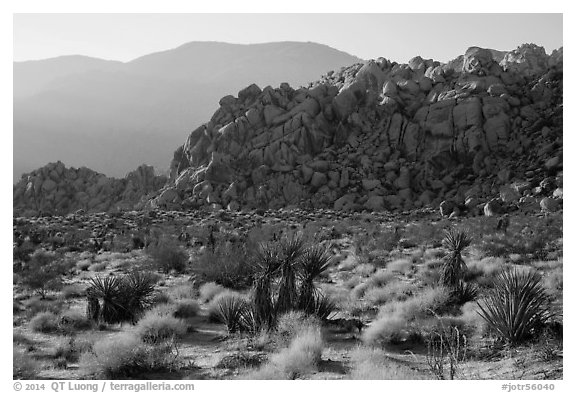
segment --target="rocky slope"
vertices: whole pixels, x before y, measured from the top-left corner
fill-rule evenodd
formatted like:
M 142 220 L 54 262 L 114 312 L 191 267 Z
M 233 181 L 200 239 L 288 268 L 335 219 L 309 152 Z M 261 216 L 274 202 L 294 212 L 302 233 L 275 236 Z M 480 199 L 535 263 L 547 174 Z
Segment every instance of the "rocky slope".
M 64 214 L 81 210 L 99 212 L 108 212 L 134 209 L 146 201 L 144 197 L 148 194 L 159 190 L 165 184 L 167 179 L 162 176 L 156 176 L 152 167 L 144 165 L 131 172 L 123 179 L 110 178 L 86 168 L 66 168 L 62 162 L 49 164 L 26 175 L 13 188 L 13 198 L 14 216 L 29 216 L 41 213 L 48 214 Z
M 209 121 L 190 133 L 185 143 L 174 152 L 169 180 L 155 177 L 151 168 L 143 166 L 123 180 L 111 179 L 86 169 L 65 169 L 62 164 L 52 164 L 23 177 L 14 187 L 15 215 L 41 212 L 66 213 L 81 208 L 88 211 L 112 211 L 147 207 L 173 210 L 207 208 L 233 210 L 282 207 L 325 208 L 343 211 L 401 211 L 424 207 L 440 208 L 442 215 L 503 213 L 507 209 L 558 210 L 562 201 L 562 164 L 563 54 L 561 48 L 548 56 L 542 48 L 530 43 L 505 54 L 475 47 L 469 48 L 464 55 L 446 64 L 415 57 L 406 64 L 398 64 L 382 58 L 330 72 L 305 88 L 294 89 L 285 82 L 276 88 L 251 85 L 241 90 L 236 97 L 229 95 L 219 100 L 219 108 Z
M 469 48 L 464 55 L 447 64 L 415 57 L 406 64 L 398 64 L 382 58 L 329 73 L 306 88 L 294 89 L 287 84 L 261 89 L 253 84 L 240 91 L 237 97 L 227 96 L 219 100 L 220 107 L 208 122 L 191 132 L 186 141 L 174 154 L 169 183 L 147 206 L 171 209 L 209 207 L 236 210 L 243 208 L 276 208 L 285 206 L 326 207 L 338 210 L 403 210 L 425 206 L 438 207 L 444 200 L 443 213 L 449 214 L 463 210 L 479 211 L 485 201 L 498 197 L 488 210 L 497 211 L 501 202 L 515 202 L 536 207 L 541 197 L 550 197 L 549 209 L 556 209 L 562 196 L 562 113 L 563 75 L 562 48 L 547 56 L 543 48 L 530 43 L 500 56 L 502 61 L 496 62 L 493 51 L 475 47 Z

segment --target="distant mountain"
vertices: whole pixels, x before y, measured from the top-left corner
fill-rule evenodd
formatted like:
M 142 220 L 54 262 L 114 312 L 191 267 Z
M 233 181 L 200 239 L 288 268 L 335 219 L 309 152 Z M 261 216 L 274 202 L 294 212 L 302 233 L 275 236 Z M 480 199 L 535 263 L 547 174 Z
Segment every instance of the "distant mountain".
M 244 45 L 213 42 L 192 42 L 173 49 L 144 56 L 126 63 L 97 59 L 81 56 L 67 56 L 44 60 L 14 63 L 14 180 L 17 181 L 21 174 L 50 162 L 59 160 L 73 166 L 86 166 L 110 176 L 124 176 L 127 172 L 143 163 L 167 171 L 172 152 L 181 142 L 184 136 L 203 122 L 218 106 L 218 101 L 223 95 L 234 94 L 251 82 L 263 87 L 287 82 L 294 87 L 306 85 L 327 72 L 362 61 L 356 57 L 321 44 L 290 42 Z

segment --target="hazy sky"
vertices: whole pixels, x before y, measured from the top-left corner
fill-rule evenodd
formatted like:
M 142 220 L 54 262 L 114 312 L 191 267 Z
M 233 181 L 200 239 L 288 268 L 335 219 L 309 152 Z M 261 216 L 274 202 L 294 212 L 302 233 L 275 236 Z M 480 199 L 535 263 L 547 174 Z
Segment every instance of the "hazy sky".
M 532 42 L 545 47 L 548 53 L 562 45 L 562 14 L 14 14 L 14 61 L 48 58 L 63 55 L 78 54 L 114 60 L 128 61 L 146 54 L 176 47 L 189 41 L 218 41 L 234 43 L 255 43 L 279 41 L 310 41 L 322 43 L 365 59 L 376 58 L 382 56 L 395 61 L 405 62 L 416 55 L 441 61 L 447 61 L 463 53 L 469 46 L 478 46 L 501 50 L 511 50 L 523 43 Z

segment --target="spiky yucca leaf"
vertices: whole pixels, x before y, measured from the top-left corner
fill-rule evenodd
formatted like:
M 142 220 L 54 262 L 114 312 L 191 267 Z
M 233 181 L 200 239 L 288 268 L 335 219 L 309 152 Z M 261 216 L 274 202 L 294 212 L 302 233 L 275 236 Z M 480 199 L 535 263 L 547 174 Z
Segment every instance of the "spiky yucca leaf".
M 336 305 L 331 299 L 319 292 L 317 292 L 313 299 L 314 305 L 314 310 L 313 314 L 317 316 L 320 320 L 327 320 L 336 310 Z
M 246 308 L 249 306 L 246 300 L 238 296 L 226 296 L 221 299 L 218 304 L 218 309 L 220 317 L 226 326 L 229 333 L 235 333 L 242 330 L 243 317 L 246 312 Z
M 471 239 L 465 232 L 461 232 L 451 229 L 445 232 L 445 236 L 443 240 L 443 245 L 450 253 L 444 258 L 444 262 L 442 266 L 440 281 L 443 285 L 454 289 L 462 279 L 465 271 L 467 267 L 462 258 L 462 251 L 471 244 Z
M 307 249 L 301 260 L 299 268 L 299 277 L 301 282 L 299 300 L 298 304 L 300 309 L 309 313 L 314 313 L 314 298 L 316 294 L 316 288 L 313 281 L 324 272 L 327 270 L 331 262 L 331 257 L 328 251 L 328 248 L 320 246 L 314 246 Z
M 298 299 L 297 292 L 296 276 L 297 268 L 300 259 L 303 255 L 305 250 L 303 238 L 299 236 L 294 236 L 287 239 L 283 239 L 280 243 L 281 256 L 280 259 L 280 280 L 278 288 L 278 296 L 276 306 L 276 314 L 278 315 L 287 312 L 296 308 Z
M 523 272 L 515 270 L 505 270 L 494 279 L 494 288 L 483 300 L 478 303 L 480 309 L 479 314 L 499 336 L 503 340 L 512 345 L 519 344 L 554 315 L 550 310 L 549 298 L 542 283 L 541 276 L 533 271 Z
M 255 317 L 259 327 L 266 326 L 270 327 L 274 325 L 275 316 L 274 303 L 273 303 L 271 287 L 273 277 L 280 265 L 279 248 L 273 244 L 267 243 L 262 243 L 259 246 L 255 255 L 255 275 L 253 283 L 253 300 Z

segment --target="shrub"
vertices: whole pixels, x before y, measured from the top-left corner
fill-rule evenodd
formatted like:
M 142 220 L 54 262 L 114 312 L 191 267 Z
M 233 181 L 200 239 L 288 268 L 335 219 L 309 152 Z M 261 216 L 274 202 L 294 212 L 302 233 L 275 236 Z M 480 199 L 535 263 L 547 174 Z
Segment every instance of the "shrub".
M 85 289 L 79 286 L 75 285 L 69 285 L 62 288 L 61 293 L 62 298 L 67 299 L 71 299 L 83 297 L 85 294 Z
M 31 329 L 36 332 L 49 333 L 57 331 L 59 327 L 59 320 L 57 315 L 53 313 L 48 311 L 38 313 L 35 317 L 33 317 L 30 321 L 29 325 Z
M 147 247 L 146 252 L 151 256 L 153 265 L 155 268 L 160 270 L 165 273 L 168 273 L 173 270 L 180 274 L 185 271 L 189 257 L 186 251 L 175 240 L 164 237 L 159 239 L 156 243 Z
M 304 242 L 302 238 L 298 236 L 294 236 L 290 238 L 282 239 L 279 245 L 280 249 L 279 268 L 280 280 L 278 286 L 278 294 L 275 306 L 275 312 L 277 315 L 297 308 L 298 297 L 296 280 L 299 264 L 306 251 L 304 246 Z
M 387 303 L 381 308 L 378 314 L 378 319 L 371 324 L 364 332 L 362 338 L 364 342 L 369 344 L 382 343 L 396 344 L 402 341 L 420 339 L 420 328 L 418 325 L 418 321 L 445 310 L 450 301 L 450 293 L 443 287 L 427 288 L 415 296 L 401 302 L 397 301 Z
M 194 287 L 193 283 L 182 284 L 171 288 L 168 292 L 170 297 L 175 300 L 183 300 L 192 299 L 196 297 L 196 291 Z
M 373 275 L 369 277 L 366 283 L 370 288 L 377 287 L 383 287 L 395 278 L 394 274 L 389 271 L 385 270 L 377 270 Z
M 95 343 L 91 352 L 85 353 L 80 357 L 80 367 L 85 374 L 101 376 L 107 379 L 119 379 L 132 378 L 154 372 L 169 372 L 174 370 L 179 366 L 177 349 L 171 340 L 155 345 L 145 344 L 132 334 L 124 333 Z
M 26 266 L 20 273 L 21 284 L 37 292 L 44 299 L 48 290 L 58 290 L 62 285 L 62 275 L 70 268 L 69 264 L 64 261 L 54 252 L 49 252 L 42 249 L 38 249 L 31 255 L 30 260 Z
M 200 286 L 199 291 L 200 296 L 200 300 L 204 302 L 209 302 L 217 295 L 227 290 L 226 288 L 216 283 L 212 282 L 208 282 Z
M 99 262 L 91 264 L 88 268 L 89 271 L 94 272 L 101 272 L 105 270 L 108 264 L 108 262 L 106 261 L 101 261 L 103 262 Z
M 194 317 L 199 314 L 200 308 L 198 302 L 192 299 L 187 299 L 185 300 L 180 300 L 176 302 L 174 314 L 175 318 L 190 318 Z
M 82 259 L 76 263 L 76 268 L 81 271 L 87 271 L 88 269 L 91 265 L 91 261 L 86 259 Z
M 285 346 L 296 337 L 299 332 L 318 329 L 321 327 L 320 321 L 316 317 L 307 315 L 301 311 L 293 311 L 280 315 L 274 333 L 273 340 L 280 346 Z
M 321 358 L 323 347 L 323 342 L 320 329 L 307 329 L 296 336 L 292 341 L 289 346 L 271 357 L 271 363 L 285 375 L 287 379 L 293 379 L 317 370 Z
M 519 344 L 544 326 L 544 325 L 553 315 L 550 310 L 550 302 L 539 275 L 533 271 L 519 271 L 515 269 L 504 271 L 494 279 L 494 289 L 479 303 L 480 315 L 492 330 L 496 332 L 499 338 L 512 345 Z
M 145 314 L 138 322 L 135 328 L 136 335 L 145 343 L 150 344 L 154 344 L 171 339 L 182 337 L 187 331 L 187 326 L 183 321 L 170 315 L 160 315 L 152 309 L 151 312 Z
M 64 306 L 64 302 L 60 299 L 54 300 L 47 300 L 38 299 L 30 301 L 25 307 L 26 313 L 30 318 L 41 312 L 48 311 L 52 312 L 52 313 L 56 314 L 60 313 Z
M 240 241 L 219 243 L 217 247 L 205 249 L 198 257 L 192 259 L 191 266 L 191 271 L 200 278 L 205 281 L 212 281 L 229 288 L 238 289 L 248 288 L 252 283 L 252 278 L 253 272 L 249 262 L 252 258 L 253 251 L 255 247 L 253 244 Z
M 59 315 L 58 321 L 58 325 L 60 330 L 66 333 L 73 332 L 79 330 L 84 330 L 89 329 L 93 327 L 92 321 L 88 320 L 84 314 L 78 311 L 74 310 L 68 310 Z
M 409 272 L 412 268 L 413 267 L 413 263 L 411 260 L 407 259 L 399 259 L 389 263 L 386 267 L 389 271 L 394 272 L 405 274 Z

